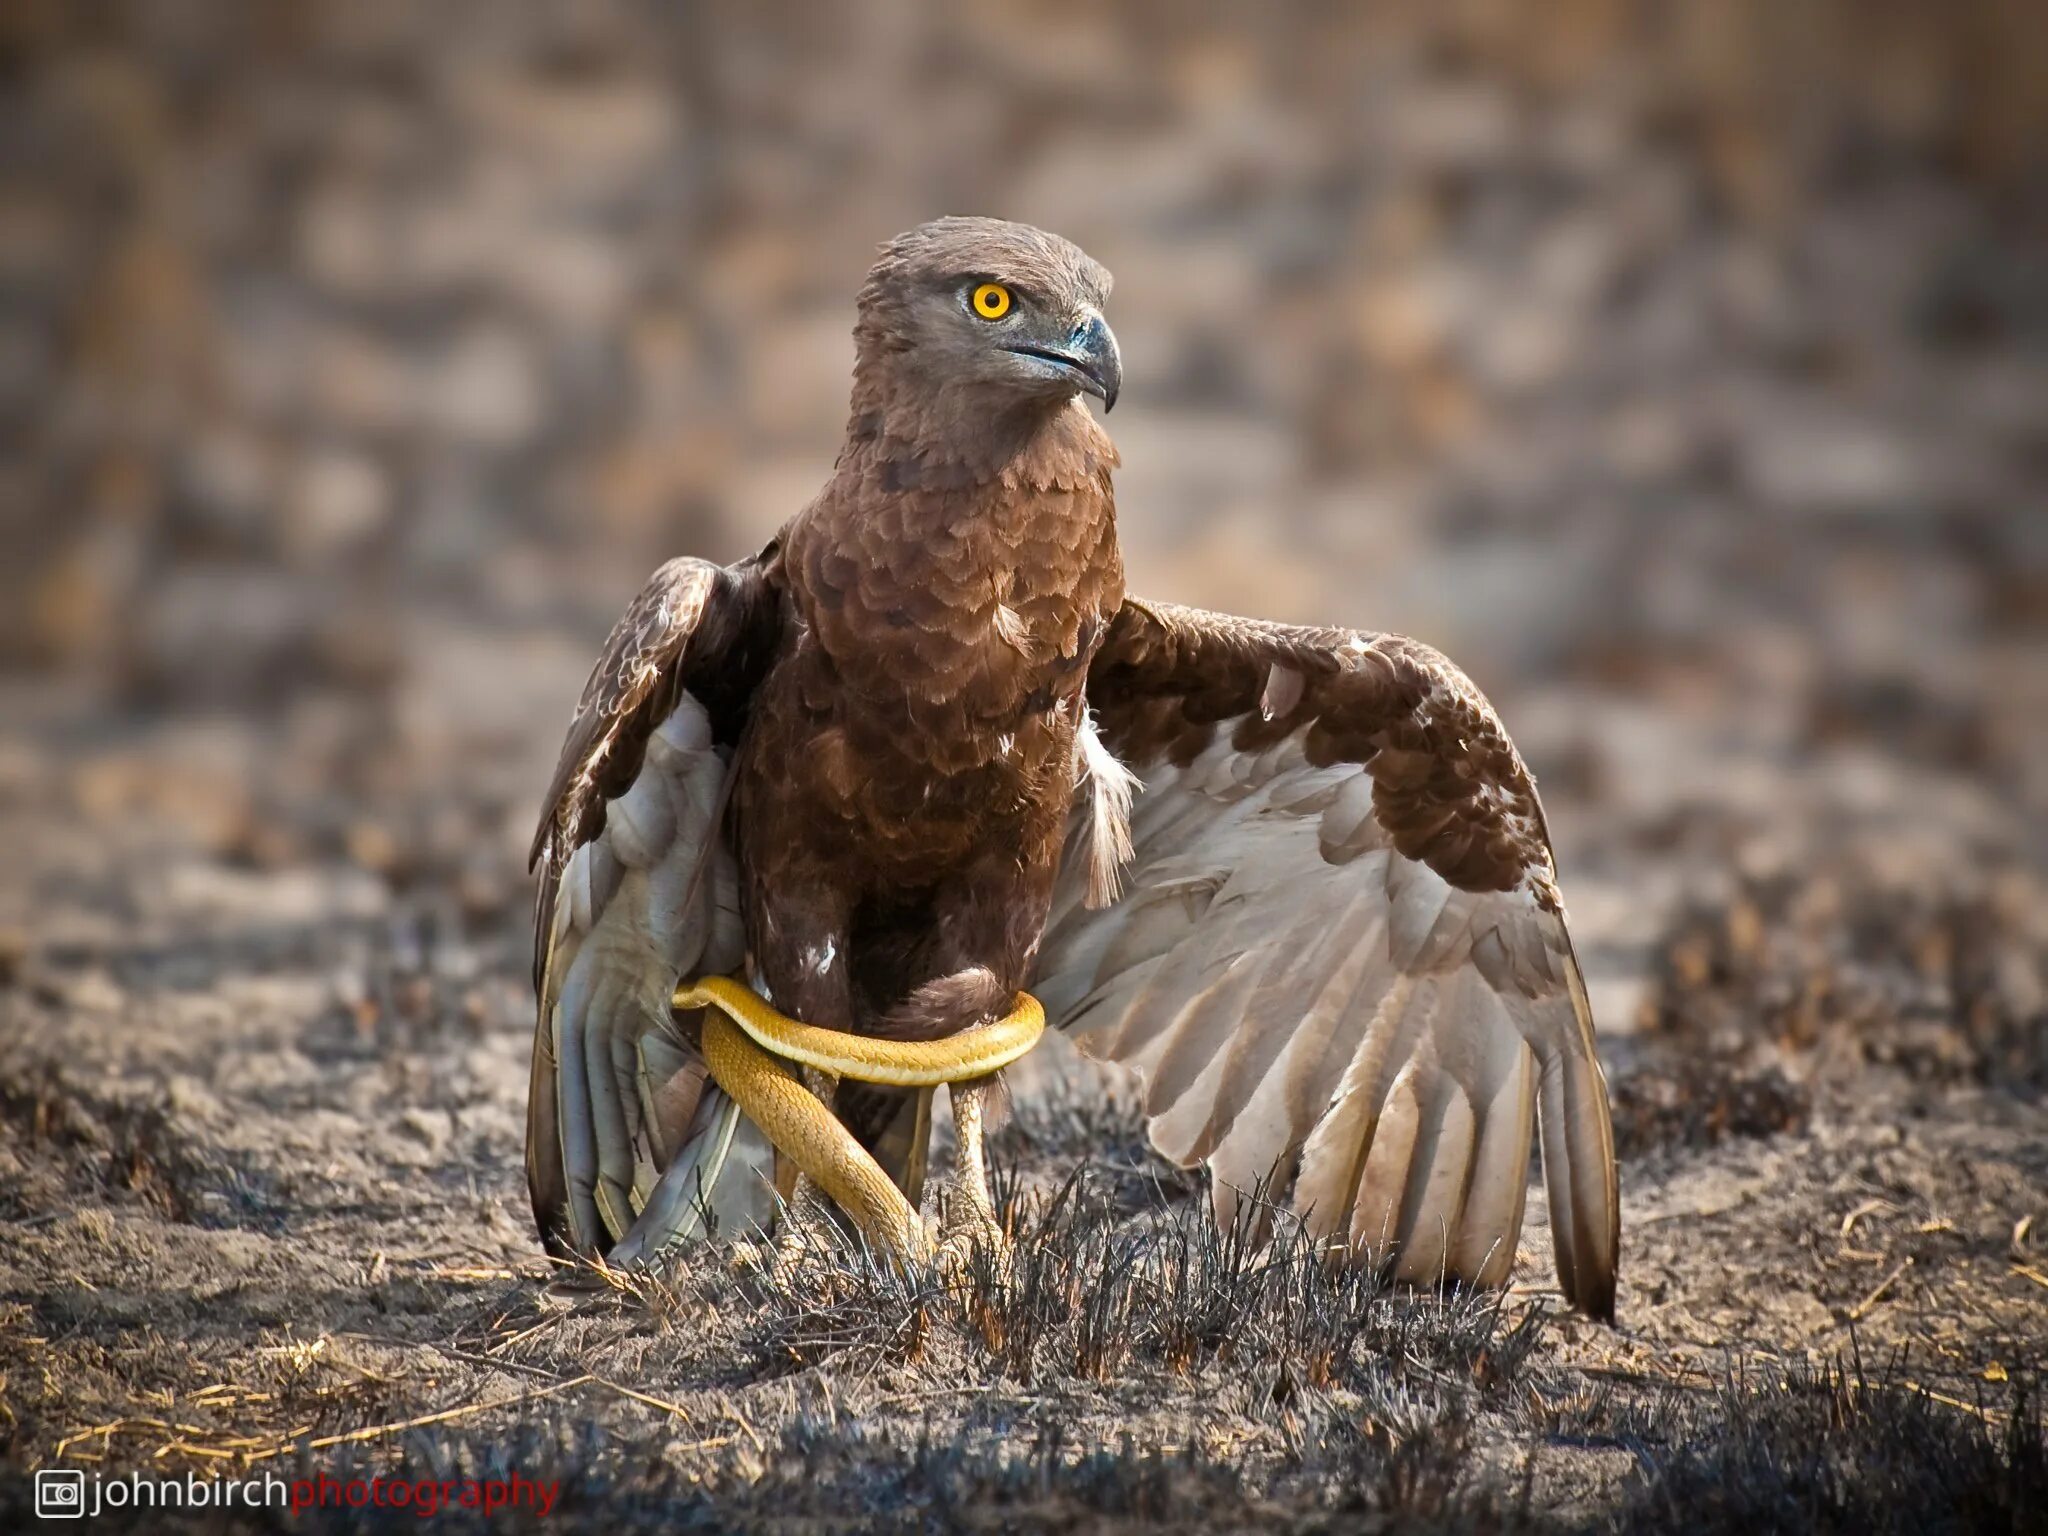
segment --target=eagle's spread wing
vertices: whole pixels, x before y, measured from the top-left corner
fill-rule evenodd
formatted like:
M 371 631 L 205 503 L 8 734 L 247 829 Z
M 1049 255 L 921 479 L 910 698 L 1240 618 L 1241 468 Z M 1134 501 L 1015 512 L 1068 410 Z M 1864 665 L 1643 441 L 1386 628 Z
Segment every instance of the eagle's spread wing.
M 530 858 L 541 869 L 536 914 L 535 982 L 538 1006 L 527 1129 L 527 1173 L 537 1222 L 553 1246 L 601 1253 L 628 1236 L 637 1215 L 652 1206 L 646 1227 L 666 1233 L 689 1228 L 669 1218 L 697 1194 L 688 1148 L 700 1143 L 708 1157 L 707 1197 L 739 1120 L 670 1025 L 669 998 L 683 972 L 735 970 L 745 954 L 733 859 L 720 827 L 728 759 L 778 632 L 780 571 L 774 547 L 729 569 L 686 558 L 664 564 L 620 619 L 586 685 L 559 762 Z
M 1558 1269 L 1567 1298 L 1595 1316 L 1612 1317 L 1620 1226 L 1611 1126 L 1586 997 L 1554 882 L 1549 839 L 1531 779 L 1484 698 L 1437 652 L 1397 637 L 1282 626 L 1133 601 L 1121 611 L 1090 671 L 1087 693 L 1102 739 L 1143 781 L 1132 811 L 1127 893 L 1105 910 L 1089 910 L 1087 860 L 1067 859 L 1038 963 L 1036 988 L 1052 1020 L 1068 1028 L 1084 1052 L 1138 1069 L 1154 1145 L 1176 1163 L 1211 1167 L 1220 1217 L 1230 1219 L 1244 1190 L 1286 1191 L 1312 1234 L 1390 1259 L 1401 1278 L 1499 1284 L 1510 1272 L 1523 1215 L 1533 1121 L 1540 1124 Z

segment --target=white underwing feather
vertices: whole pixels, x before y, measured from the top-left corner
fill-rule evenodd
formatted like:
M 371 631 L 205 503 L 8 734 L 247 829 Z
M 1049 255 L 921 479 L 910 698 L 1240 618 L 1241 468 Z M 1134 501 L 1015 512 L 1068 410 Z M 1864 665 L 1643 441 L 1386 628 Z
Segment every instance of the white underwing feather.
M 1401 1278 L 1503 1284 L 1515 1259 L 1538 1120 L 1566 1291 L 1600 1301 L 1599 1274 L 1613 1274 L 1618 1219 L 1613 1211 L 1611 1137 L 1602 1079 L 1561 913 L 1538 897 L 1548 878 L 1506 891 L 1466 890 L 1396 850 L 1378 817 L 1370 762 L 1309 763 L 1305 727 L 1248 752 L 1234 746 L 1243 721 L 1224 719 L 1187 763 L 1148 762 L 1115 859 L 1129 889 L 1099 913 L 1098 826 L 1120 824 L 1092 789 L 1078 806 L 1032 988 L 1085 1053 L 1136 1070 L 1154 1145 L 1173 1161 L 1209 1166 L 1217 1212 L 1227 1218 L 1253 1188 L 1292 1207 L 1316 1239 L 1390 1259 Z M 1284 667 L 1269 669 L 1253 720 L 1293 714 L 1302 697 Z M 1080 756 L 1101 745 L 1089 721 Z
M 718 826 L 729 755 L 714 744 L 709 716 L 687 691 L 649 737 L 638 774 L 607 806 L 602 830 L 565 861 L 556 898 L 554 930 L 543 976 L 543 996 L 551 1029 L 564 1174 L 577 1241 L 602 1250 L 654 1199 L 681 1128 L 665 1119 L 666 1089 L 679 1070 L 668 1001 L 680 978 L 709 969 L 728 974 L 740 964 L 745 951 L 735 859 Z M 707 1124 L 721 1150 L 733 1133 Z M 660 1197 L 672 1203 L 679 1196 L 672 1183 Z M 704 1168 L 722 1167 L 723 1149 Z

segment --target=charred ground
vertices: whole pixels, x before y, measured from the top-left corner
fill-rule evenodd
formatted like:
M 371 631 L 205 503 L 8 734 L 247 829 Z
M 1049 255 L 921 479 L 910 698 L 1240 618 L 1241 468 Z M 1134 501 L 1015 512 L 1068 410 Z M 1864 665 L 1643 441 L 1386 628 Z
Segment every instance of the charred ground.
M 523 1014 L 515 946 L 413 949 L 394 923 L 319 911 L 287 942 L 261 902 L 247 915 L 268 936 L 241 960 L 154 941 L 23 959 L 3 999 L 17 1049 L 0 1081 L 8 1498 L 24 1513 L 32 1466 L 560 1478 L 568 1517 L 610 1529 L 1046 1529 L 1151 1523 L 1163 1528 L 1609 1529 L 2038 1530 L 2048 1502 L 2039 1388 L 2048 1361 L 2039 1198 L 2048 1181 L 2048 1118 L 2002 1006 L 1961 986 L 1942 901 L 1816 898 L 1813 877 L 1735 881 L 1727 904 L 1688 903 L 1651 953 L 1644 1019 L 1613 1072 L 1624 1147 L 1629 1259 L 1617 1331 L 1567 1316 L 1548 1293 L 1539 1216 L 1515 1291 L 1495 1296 L 1395 1293 L 1313 1261 L 1282 1225 L 1269 1248 L 1214 1232 L 1198 1182 L 1148 1158 L 1127 1093 L 1058 1057 L 1026 1074 L 1002 1137 L 1001 1197 L 1019 1244 L 1013 1269 L 977 1268 L 963 1292 L 873 1266 L 828 1231 L 793 1273 L 774 1274 L 745 1246 L 653 1279 L 549 1274 L 526 1229 L 517 1169 Z M 2041 960 L 2018 936 L 1993 929 L 1994 969 Z M 342 1001 L 363 973 L 377 995 Z

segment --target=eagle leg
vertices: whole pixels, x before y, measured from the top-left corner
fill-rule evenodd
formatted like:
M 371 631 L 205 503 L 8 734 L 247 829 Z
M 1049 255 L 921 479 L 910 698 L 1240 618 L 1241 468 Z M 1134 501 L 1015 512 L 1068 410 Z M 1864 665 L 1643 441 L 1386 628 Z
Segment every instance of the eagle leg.
M 986 1167 L 984 1133 L 987 1102 L 997 1083 L 992 1075 L 954 1083 L 950 1087 L 956 1142 L 954 1170 L 943 1196 L 939 1238 L 941 1264 L 963 1268 L 974 1247 L 985 1246 L 1006 1266 L 1010 1245 L 992 1198 Z

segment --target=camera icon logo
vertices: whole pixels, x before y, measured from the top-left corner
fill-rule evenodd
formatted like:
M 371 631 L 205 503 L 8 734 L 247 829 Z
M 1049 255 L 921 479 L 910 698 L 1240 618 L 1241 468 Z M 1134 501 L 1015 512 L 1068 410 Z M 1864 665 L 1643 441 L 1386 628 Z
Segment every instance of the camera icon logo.
M 35 1472 L 35 1502 L 37 1515 L 44 1518 L 82 1518 L 85 1513 L 85 1473 L 83 1469 L 45 1468 Z

